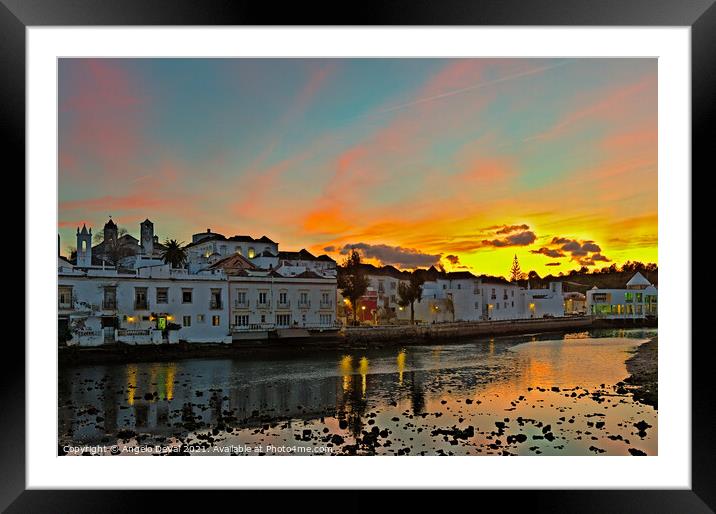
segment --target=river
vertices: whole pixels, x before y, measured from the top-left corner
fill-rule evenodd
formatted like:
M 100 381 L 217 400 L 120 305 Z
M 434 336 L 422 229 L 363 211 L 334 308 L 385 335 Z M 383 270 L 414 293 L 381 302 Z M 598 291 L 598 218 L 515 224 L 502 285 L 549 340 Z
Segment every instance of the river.
M 624 362 L 638 345 L 656 335 L 656 329 L 633 329 L 481 339 L 456 343 L 355 350 L 291 351 L 231 359 L 195 359 L 170 362 L 76 366 L 60 368 L 58 408 L 59 453 L 73 455 L 174 453 L 206 455 L 602 455 L 657 454 L 657 410 L 635 402 L 630 392 L 616 385 L 628 375 Z

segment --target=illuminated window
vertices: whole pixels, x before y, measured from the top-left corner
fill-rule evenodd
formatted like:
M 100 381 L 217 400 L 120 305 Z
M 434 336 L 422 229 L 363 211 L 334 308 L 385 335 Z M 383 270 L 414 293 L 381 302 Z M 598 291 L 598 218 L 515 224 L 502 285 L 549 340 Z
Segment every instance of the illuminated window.
M 219 326 L 220 324 L 220 316 L 216 315 L 212 316 L 212 325 L 215 326 Z
M 255 256 L 255 251 L 253 247 L 249 247 L 248 250 L 248 258 L 253 259 Z
M 198 314 L 197 317 L 197 322 L 202 323 L 206 322 L 205 321 L 205 315 L 201 314 Z
M 630 292 L 625 292 L 625 301 L 630 303 L 634 301 L 634 293 Z

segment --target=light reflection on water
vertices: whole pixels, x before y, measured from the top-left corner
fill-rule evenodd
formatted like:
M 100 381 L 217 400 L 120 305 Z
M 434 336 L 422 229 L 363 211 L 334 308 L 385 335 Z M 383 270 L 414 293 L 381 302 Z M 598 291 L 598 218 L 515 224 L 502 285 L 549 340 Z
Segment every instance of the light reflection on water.
M 147 441 L 169 441 L 176 437 L 185 439 L 217 426 L 230 426 L 232 431 L 216 434 L 217 444 L 325 445 L 318 435 L 340 434 L 348 446 L 376 427 L 391 433 L 369 452 L 392 454 L 401 450 L 415 453 L 494 454 L 500 453 L 590 455 L 601 449 L 607 454 L 625 455 L 631 446 L 652 455 L 657 451 L 656 410 L 632 402 L 631 395 L 613 396 L 612 386 L 628 376 L 624 362 L 633 346 L 657 334 L 655 330 L 621 330 L 478 340 L 465 343 L 346 351 L 301 353 L 246 359 L 198 359 L 175 362 L 76 367 L 61 370 L 59 406 L 60 441 L 76 444 L 115 443 L 121 429 L 149 435 Z M 456 440 L 433 431 L 453 427 L 464 429 L 472 425 L 475 436 Z M 505 435 L 523 433 L 529 438 L 525 443 L 505 446 Z M 531 439 L 544 433 L 535 423 L 552 426 L 556 440 Z M 651 427 L 644 438 L 636 437 L 633 424 L 644 419 Z M 507 419 L 509 432 L 495 436 L 495 423 Z M 296 440 L 304 429 L 316 434 L 305 440 Z M 606 395 L 595 397 L 586 393 L 605 388 Z M 594 420 L 601 420 L 605 425 L 596 430 Z M 517 418 L 536 420 L 520 423 Z M 193 416 L 196 425 L 186 423 Z M 336 452 L 347 446 L 335 445 Z

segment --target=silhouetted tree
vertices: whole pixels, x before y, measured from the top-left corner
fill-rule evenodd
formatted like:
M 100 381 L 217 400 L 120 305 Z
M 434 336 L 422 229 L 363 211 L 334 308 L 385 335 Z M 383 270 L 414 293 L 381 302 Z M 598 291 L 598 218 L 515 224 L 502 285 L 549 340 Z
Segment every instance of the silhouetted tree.
M 422 285 L 424 281 L 423 275 L 415 272 L 411 274 L 408 284 L 404 282 L 399 283 L 398 290 L 398 304 L 403 307 L 410 306 L 411 316 L 411 324 L 414 324 L 414 304 L 417 300 L 418 304 L 422 298 Z
M 164 243 L 164 248 L 160 254 L 162 259 L 165 264 L 170 264 L 172 268 L 182 268 L 186 264 L 187 258 L 187 254 L 186 249 L 182 246 L 183 244 L 174 239 L 167 239 Z
M 357 302 L 365 293 L 369 285 L 369 281 L 361 267 L 361 259 L 359 254 L 356 250 L 352 250 L 351 254 L 347 257 L 343 264 L 339 267 L 337 281 L 337 285 L 343 297 L 350 299 L 353 316 L 353 323 L 357 324 Z
M 513 263 L 511 267 L 510 274 L 510 282 L 516 282 L 524 278 L 524 274 L 521 270 L 517 256 L 515 253 Z

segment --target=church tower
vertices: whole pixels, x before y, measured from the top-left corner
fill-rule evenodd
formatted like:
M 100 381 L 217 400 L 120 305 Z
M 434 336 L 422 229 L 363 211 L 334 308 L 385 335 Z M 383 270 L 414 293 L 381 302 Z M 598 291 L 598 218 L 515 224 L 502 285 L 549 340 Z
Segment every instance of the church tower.
M 118 235 L 118 227 L 110 217 L 109 221 L 104 225 L 103 236 L 104 241 L 106 244 L 110 244 L 110 240 L 116 242 Z
M 143 254 L 149 256 L 153 254 L 154 246 L 154 225 L 149 219 L 145 219 L 140 225 L 140 242 L 142 249 Z
M 92 234 L 91 229 L 88 231 L 84 223 L 82 229 L 77 228 L 77 249 L 76 266 L 81 267 L 90 267 L 92 264 Z

